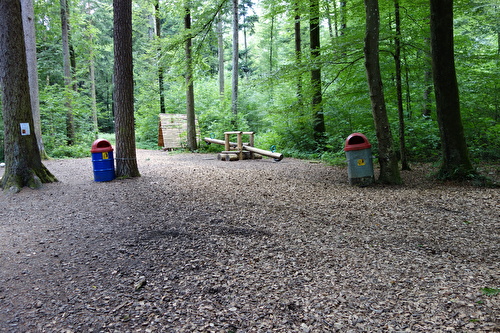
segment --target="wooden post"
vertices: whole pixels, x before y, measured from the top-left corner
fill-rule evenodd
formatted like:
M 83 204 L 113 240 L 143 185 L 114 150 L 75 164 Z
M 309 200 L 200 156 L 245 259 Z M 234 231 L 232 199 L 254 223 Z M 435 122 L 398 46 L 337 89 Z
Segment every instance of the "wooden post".
M 249 144 L 247 145 L 251 146 L 254 146 L 254 132 L 243 132 L 243 134 L 245 134 L 249 135 Z
M 229 132 L 225 132 L 224 134 L 225 140 L 225 150 L 228 151 L 230 150 L 229 135 L 230 135 Z
M 242 136 L 243 132 L 241 131 L 231 131 L 227 132 L 224 132 L 225 138 L 225 147 L 226 151 L 230 150 L 231 145 L 229 140 L 231 134 L 236 134 L 237 136 L 236 150 L 238 150 L 237 155 L 240 160 L 243 159 L 242 150 L 243 152 L 243 147 Z
M 237 133 L 237 141 L 238 159 L 241 160 L 243 159 L 242 149 L 243 151 L 242 142 L 242 132 L 238 132 L 240 133 Z
M 249 136 L 249 142 L 248 146 L 249 146 L 253 147 L 254 145 L 254 132 L 244 132 L 244 134 L 248 134 Z M 254 152 L 250 152 L 250 158 L 253 159 L 255 158 L 255 156 Z

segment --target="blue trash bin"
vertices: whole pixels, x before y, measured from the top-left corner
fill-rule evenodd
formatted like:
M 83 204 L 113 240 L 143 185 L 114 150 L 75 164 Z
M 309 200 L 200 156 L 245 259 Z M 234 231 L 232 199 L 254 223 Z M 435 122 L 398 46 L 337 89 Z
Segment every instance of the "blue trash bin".
M 374 178 L 373 161 L 371 149 L 371 145 L 365 135 L 358 133 L 352 133 L 346 140 L 344 150 L 345 151 L 348 164 L 348 176 L 351 185 L 368 186 L 374 182 Z
M 91 150 L 94 176 L 94 180 L 97 182 L 111 181 L 111 180 L 115 179 L 115 173 L 113 153 L 113 149 L 111 145 L 108 140 L 102 139 L 98 139 L 93 142 Z

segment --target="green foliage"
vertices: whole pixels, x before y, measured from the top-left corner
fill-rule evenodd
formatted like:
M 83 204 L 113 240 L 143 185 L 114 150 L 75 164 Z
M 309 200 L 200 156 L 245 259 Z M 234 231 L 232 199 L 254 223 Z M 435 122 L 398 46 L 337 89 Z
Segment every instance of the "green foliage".
M 346 136 L 354 132 L 365 133 L 373 146 L 373 154 L 378 154 L 363 59 L 364 9 L 362 0 L 347 1 L 344 9 L 323 1 L 321 64 L 323 83 L 323 107 L 326 127 L 325 146 L 320 148 L 315 141 L 312 122 L 310 75 L 311 64 L 308 46 L 308 3 L 299 1 L 302 44 L 301 64 L 297 64 L 294 41 L 295 6 L 290 3 L 265 0 L 259 4 L 260 10 L 252 11 L 258 6 L 247 3 L 241 21 L 247 30 L 247 47 L 240 50 L 240 62 L 250 70 L 240 73 L 238 116 L 231 114 L 230 74 L 231 40 L 230 10 L 220 1 L 191 1 L 193 26 L 190 32 L 183 29 L 184 2 L 175 1 L 167 6 L 160 1 L 161 39 L 155 36 L 151 20 L 154 8 L 149 0 L 138 0 L 134 5 L 134 63 L 136 140 L 139 148 L 156 149 L 159 108 L 158 65 L 164 68 L 165 105 L 167 113 L 185 113 L 185 69 L 184 40 L 188 34 L 193 36 L 195 107 L 201 135 L 222 139 L 226 130 L 246 130 L 256 132 L 256 146 L 265 149 L 276 146 L 278 151 L 288 156 L 320 159 L 333 164 L 345 163 L 343 148 Z M 100 2 L 70 2 L 72 43 L 75 53 L 74 82 L 78 90 L 70 95 L 76 130 L 76 144 L 68 148 L 66 133 L 66 95 L 63 84 L 59 2 L 35 1 L 42 129 L 47 152 L 52 157 L 87 156 L 94 137 L 92 132 L 91 101 L 88 63 L 94 58 L 96 66 L 96 87 L 99 131 L 110 133 L 114 132 L 112 93 L 113 59 L 112 4 Z M 498 10 L 486 0 L 458 3 L 455 13 L 455 33 L 456 65 L 460 91 L 464 129 L 471 156 L 475 162 L 486 161 L 498 162 L 500 154 L 500 61 L 498 51 Z M 438 161 L 441 154 L 439 131 L 434 115 L 433 96 L 426 97 L 425 91 L 430 84 L 428 2 L 401 0 L 404 113 L 405 117 L 407 150 L 411 161 Z M 380 2 L 381 26 L 380 64 L 382 69 L 387 108 L 396 147 L 398 147 L 398 121 L 394 72 L 394 10 L 392 2 Z M 218 9 L 223 12 L 226 82 L 225 95 L 220 97 L 217 80 L 217 37 L 213 20 Z M 431 108 L 431 117 L 421 117 L 427 105 Z M 341 30 L 340 20 L 344 16 L 347 25 Z M 221 147 L 203 147 L 217 152 Z M 0 161 L 3 154 L 3 143 L 0 147 Z M 85 3 L 93 5 L 90 12 Z
M 406 146 L 409 159 L 414 161 L 429 162 L 435 161 L 439 158 L 441 150 L 441 144 L 437 122 L 431 118 L 421 117 L 406 122 Z
M 42 87 L 40 91 L 40 105 L 43 139 L 46 150 L 49 156 L 58 157 L 82 157 L 83 147 L 86 147 L 86 155 L 89 156 L 90 144 L 94 137 L 91 124 L 90 103 L 88 97 L 76 93 L 72 90 L 72 105 L 71 103 L 76 131 L 76 143 L 74 147 L 67 144 L 66 126 L 67 107 L 64 102 L 66 93 L 64 87 L 56 85 Z
M 494 288 L 484 287 L 486 288 L 481 288 L 481 291 L 484 295 L 489 296 L 496 296 L 500 294 L 500 288 Z
M 82 143 L 78 145 L 67 146 L 61 145 L 53 148 L 49 151 L 49 155 L 53 158 L 77 158 L 86 157 L 90 156 L 91 142 L 86 143 Z

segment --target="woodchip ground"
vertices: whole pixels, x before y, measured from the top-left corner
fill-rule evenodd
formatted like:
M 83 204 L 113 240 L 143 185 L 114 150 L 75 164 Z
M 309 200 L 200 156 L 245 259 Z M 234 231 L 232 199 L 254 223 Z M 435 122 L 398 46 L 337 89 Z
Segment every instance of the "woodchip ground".
M 138 161 L 142 177 L 108 182 L 93 182 L 91 159 L 52 160 L 45 163 L 60 181 L 37 190 L 24 189 L 16 195 L 0 195 L 0 331 L 11 332 L 500 332 L 500 295 L 494 293 L 500 286 L 500 198 L 498 189 L 434 182 L 428 179 L 429 165 L 414 166 L 414 171 L 403 173 L 405 186 L 376 186 L 360 188 L 349 185 L 346 168 L 286 158 L 277 163 L 270 159 L 222 162 L 207 154 L 168 154 L 164 152 L 139 150 Z

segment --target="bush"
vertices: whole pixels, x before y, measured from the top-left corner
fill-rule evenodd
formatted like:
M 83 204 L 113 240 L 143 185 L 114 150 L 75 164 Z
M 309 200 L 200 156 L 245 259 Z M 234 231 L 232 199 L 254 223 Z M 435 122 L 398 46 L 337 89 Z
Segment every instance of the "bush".
M 439 159 L 441 155 L 441 144 L 437 122 L 429 118 L 419 118 L 406 123 L 406 143 L 408 158 L 413 161 L 428 162 L 433 162 Z
M 81 158 L 90 156 L 91 145 L 86 145 L 80 144 L 82 145 L 64 146 L 60 146 L 52 149 L 47 153 L 53 158 Z

